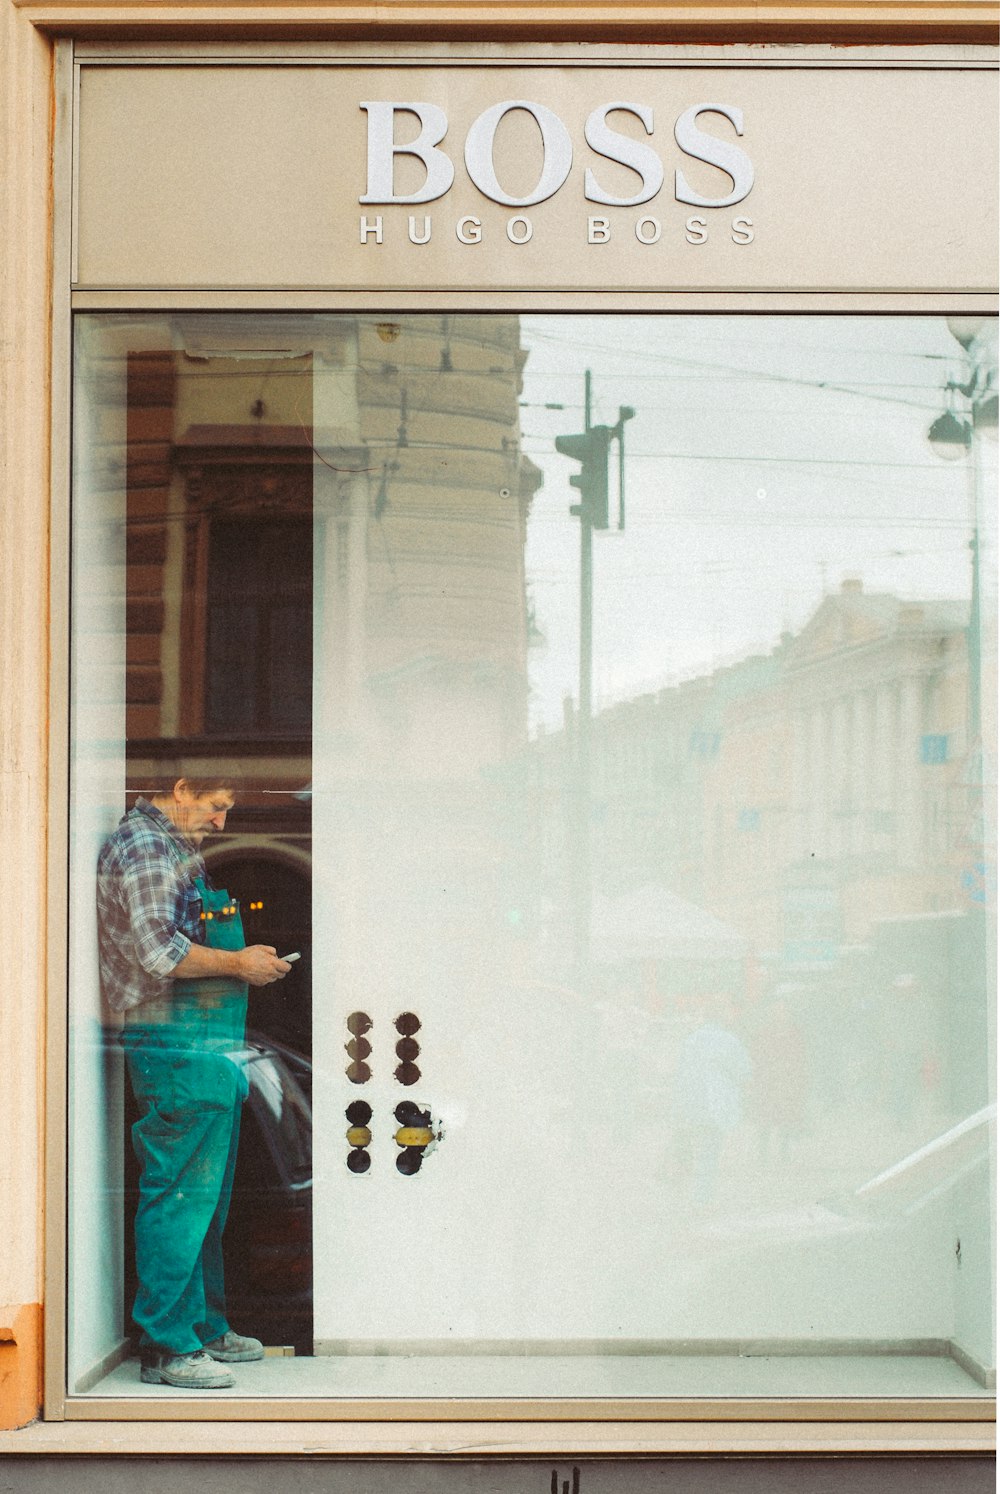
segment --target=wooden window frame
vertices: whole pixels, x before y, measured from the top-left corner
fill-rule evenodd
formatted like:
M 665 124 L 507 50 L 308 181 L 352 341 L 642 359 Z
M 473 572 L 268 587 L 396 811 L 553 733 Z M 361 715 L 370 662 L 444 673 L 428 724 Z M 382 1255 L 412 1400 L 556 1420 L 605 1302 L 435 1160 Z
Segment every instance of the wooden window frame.
M 67 815 L 64 796 L 69 745 L 59 728 L 52 746 L 50 820 L 49 1000 L 46 1419 L 77 1425 L 58 1428 L 60 1451 L 97 1451 L 108 1447 L 113 1425 L 127 1427 L 118 1451 L 299 1452 L 308 1427 L 308 1450 L 357 1456 L 424 1454 L 580 1456 L 729 1453 L 986 1452 L 992 1445 L 993 1402 L 989 1399 L 777 1399 L 676 1401 L 376 1401 L 126 1400 L 67 1395 L 65 1388 L 65 1019 Z M 244 51 L 264 32 L 279 48 L 316 27 L 314 11 L 245 6 L 108 5 L 16 0 L 38 28 L 60 34 L 57 45 L 52 294 L 53 661 L 50 697 L 54 721 L 64 721 L 68 674 L 68 528 L 71 316 L 74 310 L 228 309 L 253 311 L 374 307 L 387 302 L 385 290 L 331 299 L 270 291 L 215 294 L 71 292 L 75 66 L 84 58 L 130 55 L 141 65 L 164 54 L 156 35 L 184 31 L 186 51 L 217 62 L 233 48 L 218 38 L 221 25 Z M 430 48 L 462 27 L 478 38 L 518 36 L 510 58 L 515 62 L 534 38 L 580 41 L 612 23 L 619 38 L 711 45 L 724 40 L 899 42 L 992 42 L 996 6 L 973 0 L 957 8 L 931 4 L 869 7 L 862 27 L 852 6 L 745 7 L 735 23 L 732 9 L 657 6 L 573 7 L 554 22 L 552 4 L 498 4 L 487 22 L 470 5 L 399 2 L 400 26 Z M 456 297 L 463 309 L 591 309 L 594 297 L 514 295 Z M 956 293 L 893 303 L 893 310 L 993 311 L 996 298 Z M 356 27 L 366 27 L 366 7 L 332 2 L 322 9 L 338 40 L 350 41 Z M 876 311 L 885 299 L 873 296 L 820 296 L 800 302 L 801 310 Z M 712 298 L 713 309 L 764 309 L 735 293 Z M 637 300 L 627 292 L 607 294 L 604 310 L 633 310 Z M 383 24 L 387 61 L 397 45 L 411 57 L 415 48 Z M 391 298 L 402 309 L 421 307 L 419 294 Z M 114 39 L 126 29 L 141 41 L 121 44 Z M 655 310 L 655 298 L 644 297 L 643 310 Z

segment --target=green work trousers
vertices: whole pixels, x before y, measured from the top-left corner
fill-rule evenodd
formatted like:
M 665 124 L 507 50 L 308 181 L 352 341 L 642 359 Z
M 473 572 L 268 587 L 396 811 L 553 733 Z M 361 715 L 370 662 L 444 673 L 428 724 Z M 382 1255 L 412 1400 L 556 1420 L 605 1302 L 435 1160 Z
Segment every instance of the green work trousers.
M 140 1114 L 131 1131 L 141 1173 L 135 1228 L 137 1294 L 132 1316 L 141 1333 L 141 1348 L 193 1353 L 229 1330 L 225 1309 L 222 1239 L 233 1184 L 242 1105 L 247 1093 L 247 1080 L 237 1057 L 245 1042 L 246 987 L 226 980 L 176 981 L 169 999 L 144 1003 L 126 1013 L 122 1042 Z M 225 931 L 242 947 L 242 926 Z M 229 896 L 208 891 L 209 906 Z

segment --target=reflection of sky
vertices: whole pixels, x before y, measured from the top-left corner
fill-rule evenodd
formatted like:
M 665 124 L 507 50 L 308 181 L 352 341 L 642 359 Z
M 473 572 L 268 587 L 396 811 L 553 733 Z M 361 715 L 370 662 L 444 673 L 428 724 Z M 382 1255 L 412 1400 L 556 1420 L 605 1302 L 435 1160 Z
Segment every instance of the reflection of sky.
M 940 317 L 522 317 L 522 339 L 528 351 L 521 411 L 524 449 L 546 474 L 532 505 L 527 552 L 529 594 L 545 644 L 532 651 L 532 720 L 558 725 L 564 696 L 578 694 L 579 525 L 567 512 L 578 496 L 567 481 L 578 465 L 554 452 L 554 436 L 583 429 L 584 370 L 592 371 L 592 421 L 614 425 L 622 404 L 637 411 L 627 428 L 627 513 L 625 533 L 617 533 L 616 454 L 611 452 L 611 531 L 594 535 L 594 705 L 633 695 L 775 644 L 783 630 L 798 631 L 827 592 L 849 577 L 862 578 L 865 588 L 914 600 L 969 596 L 969 490 L 965 462 L 947 463 L 934 455 L 925 439 L 930 422 L 944 409 L 944 383 L 966 377 L 962 352 Z

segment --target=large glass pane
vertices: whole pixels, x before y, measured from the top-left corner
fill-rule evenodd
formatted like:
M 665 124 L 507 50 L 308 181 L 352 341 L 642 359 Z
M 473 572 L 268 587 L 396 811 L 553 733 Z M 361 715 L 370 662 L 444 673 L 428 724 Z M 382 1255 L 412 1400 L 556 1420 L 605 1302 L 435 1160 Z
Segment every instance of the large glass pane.
M 70 1390 L 137 1397 L 183 1395 L 189 1382 L 141 1380 L 137 1353 L 192 1352 L 223 1318 L 164 1298 L 186 1248 L 198 1285 L 230 1191 L 195 1126 L 225 1106 L 236 1172 L 222 1242 L 230 1325 L 272 1352 L 222 1368 L 248 1396 L 438 1397 L 977 1396 L 992 1386 L 993 1071 L 996 329 L 930 317 L 213 316 L 79 317 L 76 344 L 74 539 Z M 201 884 L 137 954 L 150 883 L 131 874 L 118 819 L 140 795 L 140 824 L 203 856 L 156 885 Z M 255 964 L 246 1018 L 186 964 L 184 931 L 217 944 L 239 905 L 244 943 L 301 956 L 287 969 Z

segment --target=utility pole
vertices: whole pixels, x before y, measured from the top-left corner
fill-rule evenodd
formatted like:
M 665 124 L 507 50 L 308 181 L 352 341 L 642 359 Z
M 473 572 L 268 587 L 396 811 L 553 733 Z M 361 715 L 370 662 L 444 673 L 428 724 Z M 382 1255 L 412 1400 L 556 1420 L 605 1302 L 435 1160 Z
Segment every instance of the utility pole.
M 577 983 L 582 986 L 587 979 L 589 967 L 592 900 L 591 835 L 591 739 L 592 707 L 593 627 L 593 515 L 581 474 L 581 503 L 570 508 L 578 512 L 580 523 L 579 707 L 577 716 L 575 818 L 576 824 L 574 874 L 577 885 L 574 900 L 574 972 Z M 592 370 L 586 369 L 584 383 L 584 433 L 590 438 Z
M 555 438 L 556 450 L 581 463 L 581 472 L 570 477 L 570 484 L 580 489 L 581 502 L 570 507 L 570 514 L 580 519 L 579 683 L 575 741 L 572 824 L 570 838 L 574 977 L 581 986 L 586 981 L 589 965 L 592 886 L 590 821 L 591 811 L 592 683 L 593 669 L 593 532 L 609 528 L 608 473 L 610 443 L 617 439 L 619 449 L 618 472 L 619 479 L 618 530 L 625 528 L 624 467 L 624 425 L 636 412 L 630 407 L 620 407 L 617 426 L 592 425 L 592 375 L 589 369 L 584 374 L 584 432 Z

